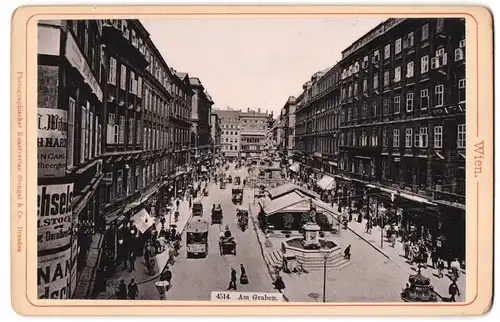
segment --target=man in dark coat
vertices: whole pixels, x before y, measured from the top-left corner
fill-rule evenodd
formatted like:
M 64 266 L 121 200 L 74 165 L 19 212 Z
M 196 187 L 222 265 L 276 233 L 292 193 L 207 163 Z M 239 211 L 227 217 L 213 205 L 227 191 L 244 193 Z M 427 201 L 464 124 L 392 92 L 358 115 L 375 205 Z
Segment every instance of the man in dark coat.
M 455 297 L 456 295 L 460 296 L 460 293 L 457 285 L 455 281 L 454 281 L 450 284 L 449 288 L 449 292 L 450 298 L 449 297 L 450 302 L 456 302 Z
M 126 300 L 127 298 L 127 287 L 125 284 L 124 280 L 122 279 L 120 282 L 120 284 L 118 286 L 115 294 L 117 299 L 120 300 Z
M 244 268 L 243 264 L 240 264 L 241 275 L 240 276 L 240 283 L 243 284 L 248 284 L 248 278 L 246 273 L 246 269 Z
M 236 282 L 237 280 L 237 274 L 235 269 L 233 268 L 231 268 L 231 277 L 230 282 L 228 288 L 228 290 L 237 290 Z
M 135 279 L 133 278 L 132 277 L 131 281 L 128 286 L 128 297 L 133 300 L 138 298 L 139 293 L 137 284 L 135 283 Z

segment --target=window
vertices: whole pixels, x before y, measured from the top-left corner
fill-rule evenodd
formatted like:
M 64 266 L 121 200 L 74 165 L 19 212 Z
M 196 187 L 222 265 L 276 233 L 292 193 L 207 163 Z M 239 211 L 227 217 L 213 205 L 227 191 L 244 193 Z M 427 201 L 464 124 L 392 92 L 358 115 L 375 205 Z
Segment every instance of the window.
M 374 75 L 373 80 L 373 88 L 374 90 L 378 88 L 378 75 Z
M 137 125 L 136 134 L 136 144 L 140 144 L 141 143 L 141 139 L 142 135 L 141 136 L 142 131 L 141 126 L 141 121 L 139 120 L 137 120 L 137 123 L 136 127 Z
M 388 131 L 387 127 L 384 127 L 382 133 L 382 145 L 385 147 L 389 146 L 388 145 L 389 138 L 388 137 Z
M 465 102 L 466 100 L 466 79 L 464 78 L 465 79 L 460 79 L 458 83 L 458 96 L 459 102 Z
M 98 124 L 97 131 L 97 141 L 96 146 L 97 144 L 97 151 L 96 155 L 100 156 L 102 152 L 101 145 L 102 129 L 102 125 L 100 124 Z M 96 119 L 96 124 L 97 122 L 97 117 Z
M 136 84 L 135 75 L 133 71 L 130 71 L 129 88 L 130 93 L 136 94 L 136 89 L 135 91 Z
M 88 122 L 89 120 L 88 133 L 87 132 L 89 144 L 88 150 L 86 153 L 86 158 L 92 158 L 94 155 L 94 151 L 95 151 L 93 135 L 94 133 L 94 116 L 92 112 L 89 113 Z
M 444 29 L 444 19 L 442 18 L 438 18 L 436 22 L 436 33 L 439 33 L 443 31 Z
M 429 26 L 430 25 L 426 24 L 422 27 L 422 36 L 421 40 L 423 41 L 428 39 L 429 35 Z
M 394 82 L 397 82 L 401 81 L 401 66 L 399 66 L 395 68 L 395 73 Z
M 435 106 L 442 106 L 444 103 L 444 85 L 439 85 L 435 86 Z
M 388 171 L 389 173 L 388 166 L 388 160 L 382 160 L 382 178 L 387 178 L 388 176 Z
M 76 104 L 74 99 L 70 97 L 69 100 L 68 112 L 67 139 L 67 167 L 70 168 L 73 166 L 74 160 L 74 144 L 75 136 L 74 138 L 75 124 L 75 106 Z
M 373 109 L 373 115 L 371 116 L 377 116 L 379 114 L 378 111 L 378 101 L 377 103 L 376 101 L 372 103 Z
M 355 83 L 354 86 L 354 95 L 356 96 L 358 93 L 358 83 Z
M 412 47 L 414 44 L 414 34 L 415 33 L 411 32 L 408 34 L 407 43 L 408 48 Z
M 429 70 L 429 56 L 427 55 L 422 57 L 421 58 L 421 74 L 427 73 Z
M 140 77 L 138 77 L 137 86 L 137 93 L 136 93 L 139 98 L 142 98 L 142 87 L 143 89 L 142 82 L 142 78 Z
M 368 66 L 369 61 L 368 56 L 365 56 L 362 63 L 362 68 L 365 69 L 368 67 Z
M 387 44 L 384 49 L 384 59 L 386 59 L 390 58 L 391 51 L 390 44 Z
M 457 128 L 457 147 L 460 148 L 465 148 L 466 146 L 466 125 L 464 124 L 459 124 Z
M 389 86 L 390 84 L 390 73 L 389 71 L 385 71 L 384 74 L 384 86 Z
M 134 120 L 133 118 L 129 118 L 128 138 L 128 142 L 129 144 L 133 144 L 133 137 L 135 132 L 134 129 Z
M 124 144 L 125 128 L 125 116 L 120 116 L 119 121 L 119 132 L 118 143 L 120 144 Z
M 371 146 L 376 147 L 378 146 L 378 135 L 376 130 L 374 129 L 372 130 L 371 141 Z
M 348 91 L 348 97 L 352 97 L 352 89 L 353 89 L 351 84 L 350 86 L 349 84 Z
M 366 118 L 367 116 L 367 103 L 365 102 L 363 103 L 362 112 L 362 118 Z
M 110 58 L 110 62 L 108 78 L 108 83 L 115 85 L 116 85 L 116 72 L 117 62 L 115 58 L 111 57 Z
M 424 89 L 420 91 L 420 96 L 421 100 L 420 109 L 422 110 L 426 110 L 429 106 L 429 100 L 428 89 Z
M 81 132 L 80 153 L 80 161 L 82 164 L 85 160 L 86 156 L 87 144 L 88 144 L 87 137 L 88 134 L 87 129 L 88 109 L 82 105 L 81 110 Z M 87 102 L 87 106 L 89 105 Z
M 116 197 L 119 198 L 122 196 L 123 192 L 123 170 L 118 170 L 117 182 Z
M 367 135 L 365 131 L 362 132 L 361 141 L 361 146 L 367 146 L 368 140 Z
M 415 134 L 415 139 L 414 146 L 418 148 L 419 146 L 420 148 L 420 134 L 421 133 L 417 132 Z
M 400 135 L 400 130 L 398 129 L 394 129 L 393 132 L 393 147 L 399 147 L 400 145 L 399 141 Z
M 367 78 L 364 78 L 363 81 L 363 91 L 364 93 L 367 92 L 368 88 L 368 82 Z
M 121 65 L 120 85 L 120 88 L 124 90 L 126 89 L 126 67 L 125 65 Z
M 389 113 L 389 98 L 388 100 L 387 98 L 383 100 L 383 113 L 384 115 L 388 115 Z
M 414 63 L 415 62 L 411 61 L 407 63 L 407 72 L 406 77 L 409 78 L 413 77 L 414 75 Z
M 455 59 L 455 61 L 459 61 L 465 59 L 465 48 L 456 48 L 454 53 Z
M 427 148 L 428 146 L 428 131 L 427 127 L 422 127 L 419 129 L 420 133 L 420 147 L 423 148 Z M 416 144 L 415 144 L 416 146 L 418 145 Z
M 413 111 L 413 92 L 408 92 L 406 98 L 406 111 L 409 112 Z
M 398 38 L 395 43 L 395 54 L 397 54 L 401 52 L 402 47 L 401 38 Z
M 435 126 L 434 129 L 434 148 L 439 148 L 439 149 L 443 147 L 443 127 L 441 126 Z
M 395 114 L 399 114 L 401 110 L 400 107 L 400 96 L 395 96 L 394 99 L 394 112 Z
M 411 148 L 412 146 L 412 139 L 413 133 L 412 128 L 408 128 L 406 129 L 405 146 L 407 148 Z

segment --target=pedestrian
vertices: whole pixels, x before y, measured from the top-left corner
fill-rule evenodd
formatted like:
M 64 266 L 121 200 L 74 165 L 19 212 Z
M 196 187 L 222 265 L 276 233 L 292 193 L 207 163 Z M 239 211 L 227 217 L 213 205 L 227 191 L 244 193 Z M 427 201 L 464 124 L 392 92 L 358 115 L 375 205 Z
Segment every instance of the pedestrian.
M 406 259 L 409 259 L 410 253 L 410 245 L 408 240 L 406 239 L 405 239 L 403 244 L 404 252 L 405 255 L 404 255 Z
M 164 228 L 166 220 L 164 216 L 163 215 L 160 219 L 161 227 L 162 231 Z
M 229 290 L 237 290 L 236 282 L 237 280 L 237 274 L 235 269 L 233 268 L 231 268 L 231 275 L 229 284 L 228 289 Z
M 274 287 L 278 290 L 278 292 L 282 293 L 282 290 L 285 289 L 285 285 L 283 281 L 281 276 L 279 274 L 275 279 L 273 283 Z
M 189 209 L 191 209 L 192 205 L 192 199 L 193 198 L 189 197 Z
M 452 281 L 452 282 L 449 287 L 449 294 L 450 296 L 449 301 L 452 302 L 456 302 L 456 300 L 455 298 L 457 295 L 460 296 L 460 292 L 458 287 L 456 283 L 456 281 Z
M 180 201 L 178 198 L 176 201 L 176 206 L 178 210 L 180 205 Z
M 399 226 L 397 225 L 395 225 L 391 228 L 393 228 L 393 233 L 397 234 L 396 235 L 396 238 L 399 238 Z
M 134 278 L 132 278 L 131 281 L 128 286 L 128 297 L 133 300 L 138 298 L 139 294 L 138 286 L 137 285 Z
M 136 257 L 134 252 L 130 250 L 128 258 L 130 269 L 130 271 L 134 271 L 135 269 L 135 265 L 134 267 Z
M 397 239 L 396 234 L 394 230 L 391 230 L 391 245 L 394 249 L 395 246 L 396 240 Z
M 432 268 L 433 267 L 435 269 L 437 268 L 438 258 L 438 253 L 436 248 L 434 248 L 431 253 Z
M 351 255 L 351 245 L 349 244 L 344 251 L 344 258 L 346 259 L 350 259 Z
M 127 286 L 125 285 L 125 281 L 122 279 L 116 289 L 115 294 L 116 298 L 119 300 L 126 300 L 127 298 Z
M 240 283 L 243 284 L 248 284 L 249 282 L 248 277 L 246 273 L 246 270 L 243 265 L 244 264 L 240 264 L 240 272 L 241 270 L 240 278 Z
M 437 264 L 438 274 L 439 279 L 440 278 L 443 278 L 444 274 L 443 276 L 443 270 L 445 269 L 445 265 L 443 260 L 441 259 L 440 258 Z

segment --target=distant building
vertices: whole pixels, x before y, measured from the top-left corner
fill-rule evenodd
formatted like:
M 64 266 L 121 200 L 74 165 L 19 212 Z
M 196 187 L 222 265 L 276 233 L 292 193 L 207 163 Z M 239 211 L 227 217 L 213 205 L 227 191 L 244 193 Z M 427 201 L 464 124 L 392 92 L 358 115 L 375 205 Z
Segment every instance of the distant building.
M 241 143 L 240 158 L 257 157 L 265 150 L 266 142 L 266 133 L 268 126 L 268 120 L 269 116 L 268 112 L 262 113 L 259 107 L 258 111 L 251 110 L 248 108 L 246 112 L 240 112 L 240 122 L 241 126 L 240 139 Z
M 217 109 L 213 111 L 219 116 L 221 127 L 221 151 L 222 155 L 228 159 L 235 159 L 239 157 L 240 145 L 240 110 L 236 110 L 228 108 L 226 109 Z
M 192 98 L 191 111 L 191 121 L 192 125 L 191 130 L 191 152 L 192 164 L 196 169 L 211 158 L 213 146 L 211 140 L 210 129 L 211 115 L 213 102 L 210 96 L 206 91 L 199 78 L 191 77 L 189 80 L 192 89 L 194 93 Z
M 213 111 L 212 110 L 211 117 L 211 136 L 213 144 L 213 154 L 216 156 L 220 154 L 221 152 L 221 138 L 222 132 L 221 121 L 219 115 Z

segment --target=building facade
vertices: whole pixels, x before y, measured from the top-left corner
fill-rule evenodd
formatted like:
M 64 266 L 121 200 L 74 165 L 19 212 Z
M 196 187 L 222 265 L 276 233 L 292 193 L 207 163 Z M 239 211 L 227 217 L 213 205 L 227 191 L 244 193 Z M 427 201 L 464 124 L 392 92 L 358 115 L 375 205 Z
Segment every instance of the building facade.
M 221 122 L 218 114 L 213 111 L 212 110 L 211 117 L 211 136 L 213 144 L 213 152 L 214 156 L 218 156 L 221 152 L 221 137 L 222 131 Z
M 103 174 L 102 156 L 107 152 L 103 143 L 106 101 L 104 90 L 107 77 L 105 65 L 106 55 L 101 45 L 103 34 L 103 26 L 102 21 L 52 20 L 39 22 L 38 27 L 38 208 L 38 248 L 39 272 L 60 264 L 66 267 L 69 262 L 71 269 L 57 280 L 47 279 L 40 274 L 38 280 L 38 297 L 42 299 L 57 299 L 72 298 L 74 294 L 81 292 L 78 283 L 80 279 L 92 274 L 85 266 L 94 264 L 86 261 L 88 254 L 92 252 L 93 234 L 97 233 L 99 239 L 104 230 L 104 226 L 99 218 L 99 204 L 105 196 L 105 190 L 102 184 Z M 64 225 L 42 225 L 44 216 L 49 216 L 50 200 L 60 200 L 62 211 L 57 216 Z
M 260 108 L 255 111 L 248 108 L 246 112 L 240 112 L 240 122 L 241 126 L 240 139 L 241 144 L 240 155 L 241 158 L 254 157 L 259 157 L 262 152 L 265 151 L 266 143 L 266 134 L 268 127 L 269 114 L 267 112 L 263 113 L 261 112 Z
M 217 109 L 213 111 L 219 116 L 221 127 L 221 151 L 223 156 L 227 159 L 235 159 L 239 157 L 240 145 L 240 110 L 236 110 L 228 108 L 226 109 Z
M 191 110 L 191 121 L 192 125 L 191 130 L 191 139 L 192 155 L 191 155 L 193 163 L 196 167 L 201 167 L 202 164 L 210 161 L 213 150 L 213 143 L 211 140 L 211 115 L 213 102 L 210 96 L 206 91 L 199 78 L 191 77 L 190 80 L 191 87 L 193 91 Z
M 282 109 L 279 117 L 280 123 L 280 139 L 282 150 L 283 156 L 286 158 L 292 158 L 294 152 L 295 146 L 295 118 L 296 102 L 297 100 L 294 96 L 290 96 L 285 104 Z
M 465 259 L 465 26 L 464 19 L 388 19 L 359 39 L 342 52 L 342 60 L 325 74 L 304 85 L 304 100 L 297 105 L 297 149 L 306 154 L 302 158 L 318 169 L 325 170 L 324 153 L 338 168 L 337 198 L 344 204 L 354 202 L 373 218 L 379 218 L 382 213 L 388 222 L 397 223 L 405 230 L 437 247 L 443 256 L 457 256 L 461 261 Z
M 57 193 L 72 207 L 65 207 L 72 218 L 63 237 L 39 244 L 39 258 L 42 265 L 55 265 L 57 260 L 71 262 L 71 273 L 65 275 L 66 283 L 40 280 L 39 298 L 92 298 L 106 289 L 105 281 L 127 257 L 127 252 L 136 244 L 137 232 L 136 225 L 151 227 L 153 220 L 139 223 L 144 212 L 150 217 L 165 211 L 166 203 L 190 182 L 190 141 L 192 92 L 188 74 L 177 73 L 167 65 L 149 37 L 148 33 L 138 20 L 53 20 L 39 22 L 38 75 L 38 102 L 39 216 L 43 216 L 49 196 Z M 39 234 L 47 235 L 52 227 L 39 227 Z M 55 289 L 64 283 L 64 289 Z

